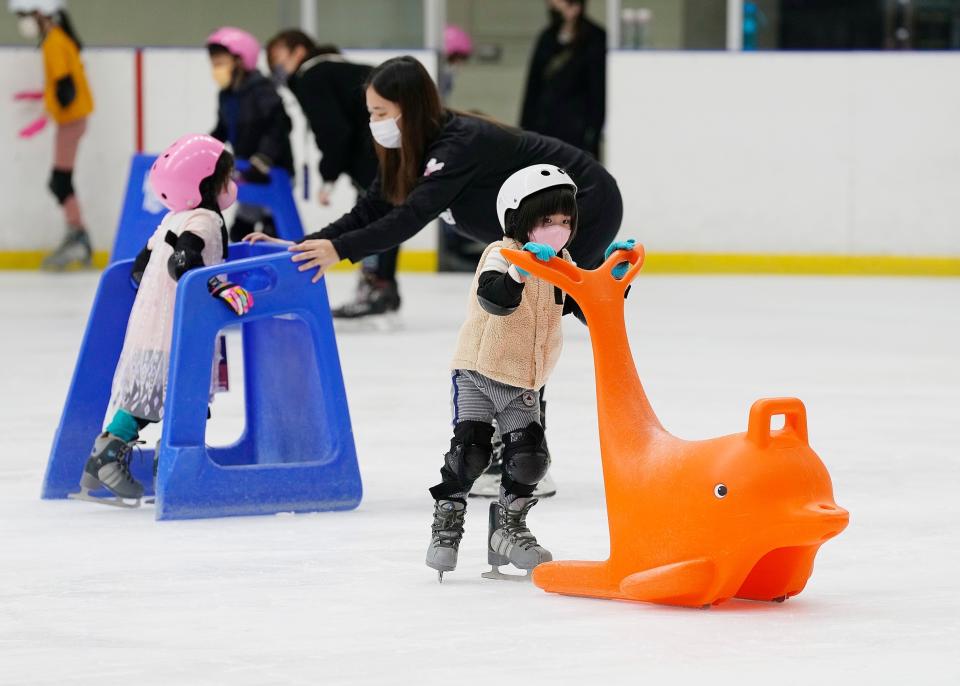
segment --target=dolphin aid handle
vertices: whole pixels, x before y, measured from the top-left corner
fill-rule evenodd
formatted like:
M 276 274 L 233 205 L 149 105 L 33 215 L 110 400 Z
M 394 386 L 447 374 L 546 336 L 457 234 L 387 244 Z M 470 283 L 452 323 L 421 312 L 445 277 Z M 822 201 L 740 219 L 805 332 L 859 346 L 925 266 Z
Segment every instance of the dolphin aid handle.
M 756 401 L 751 407 L 748 421 L 747 438 L 759 446 L 764 447 L 779 439 L 792 436 L 808 446 L 807 421 L 805 407 L 798 398 L 767 398 Z M 785 420 L 783 430 L 772 430 L 770 425 L 772 417 L 784 414 Z

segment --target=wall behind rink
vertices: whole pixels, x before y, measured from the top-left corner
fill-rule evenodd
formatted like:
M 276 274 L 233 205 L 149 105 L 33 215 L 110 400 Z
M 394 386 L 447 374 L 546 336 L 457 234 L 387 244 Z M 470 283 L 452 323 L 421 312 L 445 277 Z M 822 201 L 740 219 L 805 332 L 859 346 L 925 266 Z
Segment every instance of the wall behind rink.
M 46 188 L 51 165 L 54 129 L 52 125 L 30 140 L 20 140 L 15 133 L 43 111 L 40 103 L 10 101 L 16 91 L 39 88 L 42 81 L 42 61 L 37 50 L 22 48 L 0 48 L 0 96 L 6 101 L 0 109 L 0 135 L 6 160 L 0 167 L 0 203 L 7 219 L 0 228 L 0 265 L 3 253 L 21 253 L 48 249 L 59 243 L 64 227 L 58 206 Z M 136 136 L 135 75 L 135 50 L 127 48 L 89 48 L 82 54 L 97 106 L 80 147 L 75 182 L 88 226 L 97 251 L 109 250 L 112 245 L 127 178 L 130 156 L 135 152 Z M 210 132 L 216 120 L 216 88 L 211 79 L 206 50 L 186 48 L 145 48 L 142 57 L 144 150 L 156 153 L 185 132 Z M 330 207 L 320 207 L 314 198 L 320 181 L 316 171 L 319 155 L 303 116 L 290 92 L 283 91 L 294 128 L 291 138 L 296 160 L 297 179 L 295 193 L 306 230 L 316 230 L 352 208 L 356 196 L 347 177 L 339 180 Z M 421 60 L 434 78 L 437 72 L 437 57 L 430 51 L 344 50 L 347 59 L 374 65 L 399 54 L 411 54 Z M 437 244 L 436 226 L 430 225 L 405 244 L 409 254 L 434 252 Z M 310 168 L 310 199 L 303 199 L 303 164 Z M 414 266 L 424 266 L 423 257 L 407 262 Z
M 611 52 L 608 57 L 607 162 L 625 197 L 624 235 L 638 236 L 652 253 L 716 253 L 857 256 L 923 256 L 960 257 L 960 95 L 960 55 L 945 53 L 701 53 Z

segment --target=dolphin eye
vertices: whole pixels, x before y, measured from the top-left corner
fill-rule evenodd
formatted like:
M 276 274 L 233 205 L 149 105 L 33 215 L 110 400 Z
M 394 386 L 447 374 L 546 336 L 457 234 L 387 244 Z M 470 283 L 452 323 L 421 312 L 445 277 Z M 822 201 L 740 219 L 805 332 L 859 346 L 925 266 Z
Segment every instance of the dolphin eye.
M 713 492 L 715 496 L 719 499 L 723 498 L 728 494 L 728 489 L 726 485 L 722 483 L 718 483 L 720 484 L 715 485 Z

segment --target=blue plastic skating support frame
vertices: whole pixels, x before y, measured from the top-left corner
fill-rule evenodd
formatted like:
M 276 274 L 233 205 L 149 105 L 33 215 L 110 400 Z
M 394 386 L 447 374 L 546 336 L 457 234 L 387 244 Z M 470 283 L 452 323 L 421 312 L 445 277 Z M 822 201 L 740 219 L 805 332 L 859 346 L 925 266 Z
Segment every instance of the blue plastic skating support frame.
M 111 258 L 111 262 L 135 258 L 153 233 L 167 211 L 147 190 L 147 177 L 156 155 L 134 154 L 132 158 L 125 197 Z M 299 241 L 305 234 L 295 202 L 290 176 L 283 169 L 273 168 L 269 184 L 256 184 L 242 183 L 238 185 L 238 202 L 268 207 L 273 214 L 278 237 L 288 240 Z M 241 160 L 236 163 L 239 169 L 245 169 L 250 164 Z
M 188 271 L 177 288 L 170 364 L 156 487 L 156 518 L 162 520 L 349 509 L 361 503 L 362 487 L 325 284 L 310 284 L 308 273 L 299 273 L 286 252 L 270 245 L 232 244 L 228 264 Z M 42 497 L 55 500 L 77 490 L 82 470 L 95 436 L 100 433 L 135 291 L 129 278 L 131 261 L 112 264 L 102 275 L 45 475 Z M 236 444 L 220 448 L 206 447 L 204 439 L 214 347 L 220 330 L 239 323 L 242 328 L 247 426 Z M 254 308 L 241 319 L 207 291 L 207 278 L 224 272 L 254 294 Z M 151 492 L 153 449 L 146 448 L 130 462 L 135 477 Z

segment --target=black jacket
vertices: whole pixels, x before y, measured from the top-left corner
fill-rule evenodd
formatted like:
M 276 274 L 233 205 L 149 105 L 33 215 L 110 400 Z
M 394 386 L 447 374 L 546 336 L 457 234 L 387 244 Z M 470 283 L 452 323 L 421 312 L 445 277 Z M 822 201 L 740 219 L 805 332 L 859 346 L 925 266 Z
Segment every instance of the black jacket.
M 531 60 L 521 114 L 521 128 L 558 138 L 598 157 L 600 135 L 605 118 L 606 31 L 584 18 L 579 34 L 571 44 L 563 45 L 557 39 L 557 27 L 550 27 L 542 32 L 536 44 Z
M 622 200 L 615 180 L 597 161 L 582 151 L 555 139 L 501 126 L 476 117 L 447 113 L 444 127 L 423 158 L 425 167 L 432 172 L 422 177 L 402 205 L 394 207 L 381 197 L 379 179 L 374 182 L 368 194 L 359 200 L 352 211 L 308 238 L 331 239 L 340 257 L 355 262 L 371 254 L 382 252 L 405 241 L 449 208 L 458 231 L 480 242 L 489 243 L 501 239 L 503 234 L 496 211 L 496 200 L 501 185 L 511 173 L 526 166 L 539 163 L 553 164 L 566 170 L 578 186 L 578 231 L 569 248 L 572 256 L 582 267 L 591 268 L 602 261 L 603 251 L 616 235 L 622 218 Z
M 323 181 L 334 182 L 342 172 L 348 174 L 357 185 L 367 190 L 376 176 L 378 164 L 368 124 L 369 119 L 363 86 L 373 67 L 343 61 L 336 56 L 322 55 L 304 62 L 289 80 L 287 85 L 298 101 L 308 121 L 322 156 L 318 167 Z
M 225 89 L 219 93 L 218 121 L 211 135 L 219 140 L 230 143 L 236 156 L 242 159 L 248 159 L 256 155 L 264 157 L 270 166 L 278 166 L 293 175 L 293 157 L 289 138 L 292 126 L 275 86 L 258 71 L 249 72 L 237 90 Z M 230 113 L 234 108 L 236 112 L 235 126 L 231 126 Z

